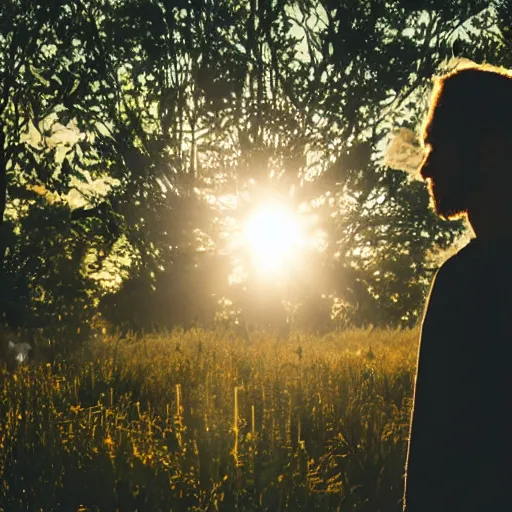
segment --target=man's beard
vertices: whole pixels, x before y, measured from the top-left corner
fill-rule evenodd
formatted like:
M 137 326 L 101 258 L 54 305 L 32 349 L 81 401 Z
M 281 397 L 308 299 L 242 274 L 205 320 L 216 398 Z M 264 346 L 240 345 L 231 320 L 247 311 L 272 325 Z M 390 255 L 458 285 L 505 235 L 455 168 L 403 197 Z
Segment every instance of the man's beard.
M 429 180 L 428 189 L 430 196 L 430 200 L 436 214 L 444 220 L 453 220 L 461 217 L 467 212 L 467 203 L 463 194 L 461 194 L 459 190 L 452 191 L 448 191 L 444 189 L 440 189 L 433 180 Z
M 433 207 L 436 214 L 445 220 L 453 220 L 458 219 L 465 215 L 468 209 L 469 205 L 467 190 L 465 190 L 463 186 L 454 187 L 454 190 L 450 190 L 440 186 L 431 179 L 429 179 L 428 188 Z
M 443 180 L 437 180 L 429 179 L 428 184 L 428 189 L 433 206 L 437 215 L 446 220 L 454 220 L 459 219 L 465 215 L 473 202 L 478 192 L 479 183 L 478 174 L 478 170 L 474 167 L 472 163 L 466 161 L 466 165 L 462 167 L 463 171 L 463 175 L 459 175 L 458 178 L 454 178 L 449 182 L 443 182 Z

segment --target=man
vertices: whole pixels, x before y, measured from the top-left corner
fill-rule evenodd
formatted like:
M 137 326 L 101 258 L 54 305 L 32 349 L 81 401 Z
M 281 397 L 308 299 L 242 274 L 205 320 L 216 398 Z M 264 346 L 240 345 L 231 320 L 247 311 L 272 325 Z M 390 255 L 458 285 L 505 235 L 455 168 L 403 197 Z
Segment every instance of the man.
M 442 265 L 434 280 L 422 327 L 406 473 L 404 510 L 408 512 L 455 512 L 512 511 L 512 206 L 512 74 L 495 67 L 474 65 L 436 79 L 423 136 L 426 155 L 420 167 L 420 175 L 426 180 L 435 210 L 441 217 L 449 219 L 466 215 L 475 235 L 469 244 Z

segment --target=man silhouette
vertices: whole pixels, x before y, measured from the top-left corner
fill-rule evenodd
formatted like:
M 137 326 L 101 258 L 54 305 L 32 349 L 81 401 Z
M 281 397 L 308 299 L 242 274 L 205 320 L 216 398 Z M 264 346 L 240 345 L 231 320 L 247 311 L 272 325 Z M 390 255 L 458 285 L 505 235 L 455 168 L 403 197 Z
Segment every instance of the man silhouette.
M 494 67 L 474 65 L 435 79 L 433 95 L 423 134 L 425 157 L 420 167 L 420 174 L 426 180 L 435 210 L 441 217 L 449 219 L 466 215 L 475 235 L 469 244 L 443 264 L 435 276 L 422 326 L 409 446 L 407 457 L 404 510 L 408 512 L 455 512 L 512 511 L 512 267 L 512 73 Z

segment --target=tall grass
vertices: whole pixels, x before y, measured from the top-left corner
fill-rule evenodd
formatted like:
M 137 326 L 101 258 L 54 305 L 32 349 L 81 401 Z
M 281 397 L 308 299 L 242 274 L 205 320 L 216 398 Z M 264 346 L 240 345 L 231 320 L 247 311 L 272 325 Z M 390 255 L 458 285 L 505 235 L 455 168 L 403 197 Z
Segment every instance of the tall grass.
M 54 365 L 33 365 L 4 376 L 0 400 L 0 511 L 145 511 L 322 510 L 399 512 L 403 483 L 402 479 L 418 336 L 416 331 L 355 331 L 320 337 L 299 334 L 283 341 L 259 333 L 242 340 L 230 333 L 194 330 L 147 337 L 142 340 L 105 338 L 93 341 L 81 357 Z

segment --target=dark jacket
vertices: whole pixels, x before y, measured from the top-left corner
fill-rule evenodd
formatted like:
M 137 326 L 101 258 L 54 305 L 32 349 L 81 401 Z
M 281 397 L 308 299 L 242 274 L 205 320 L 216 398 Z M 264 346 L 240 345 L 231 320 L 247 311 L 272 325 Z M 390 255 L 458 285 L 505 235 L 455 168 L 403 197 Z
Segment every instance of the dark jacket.
M 435 277 L 422 326 L 406 474 L 405 511 L 410 512 L 455 512 L 512 511 L 512 349 L 512 239 L 486 242 L 475 239 L 442 266 Z

